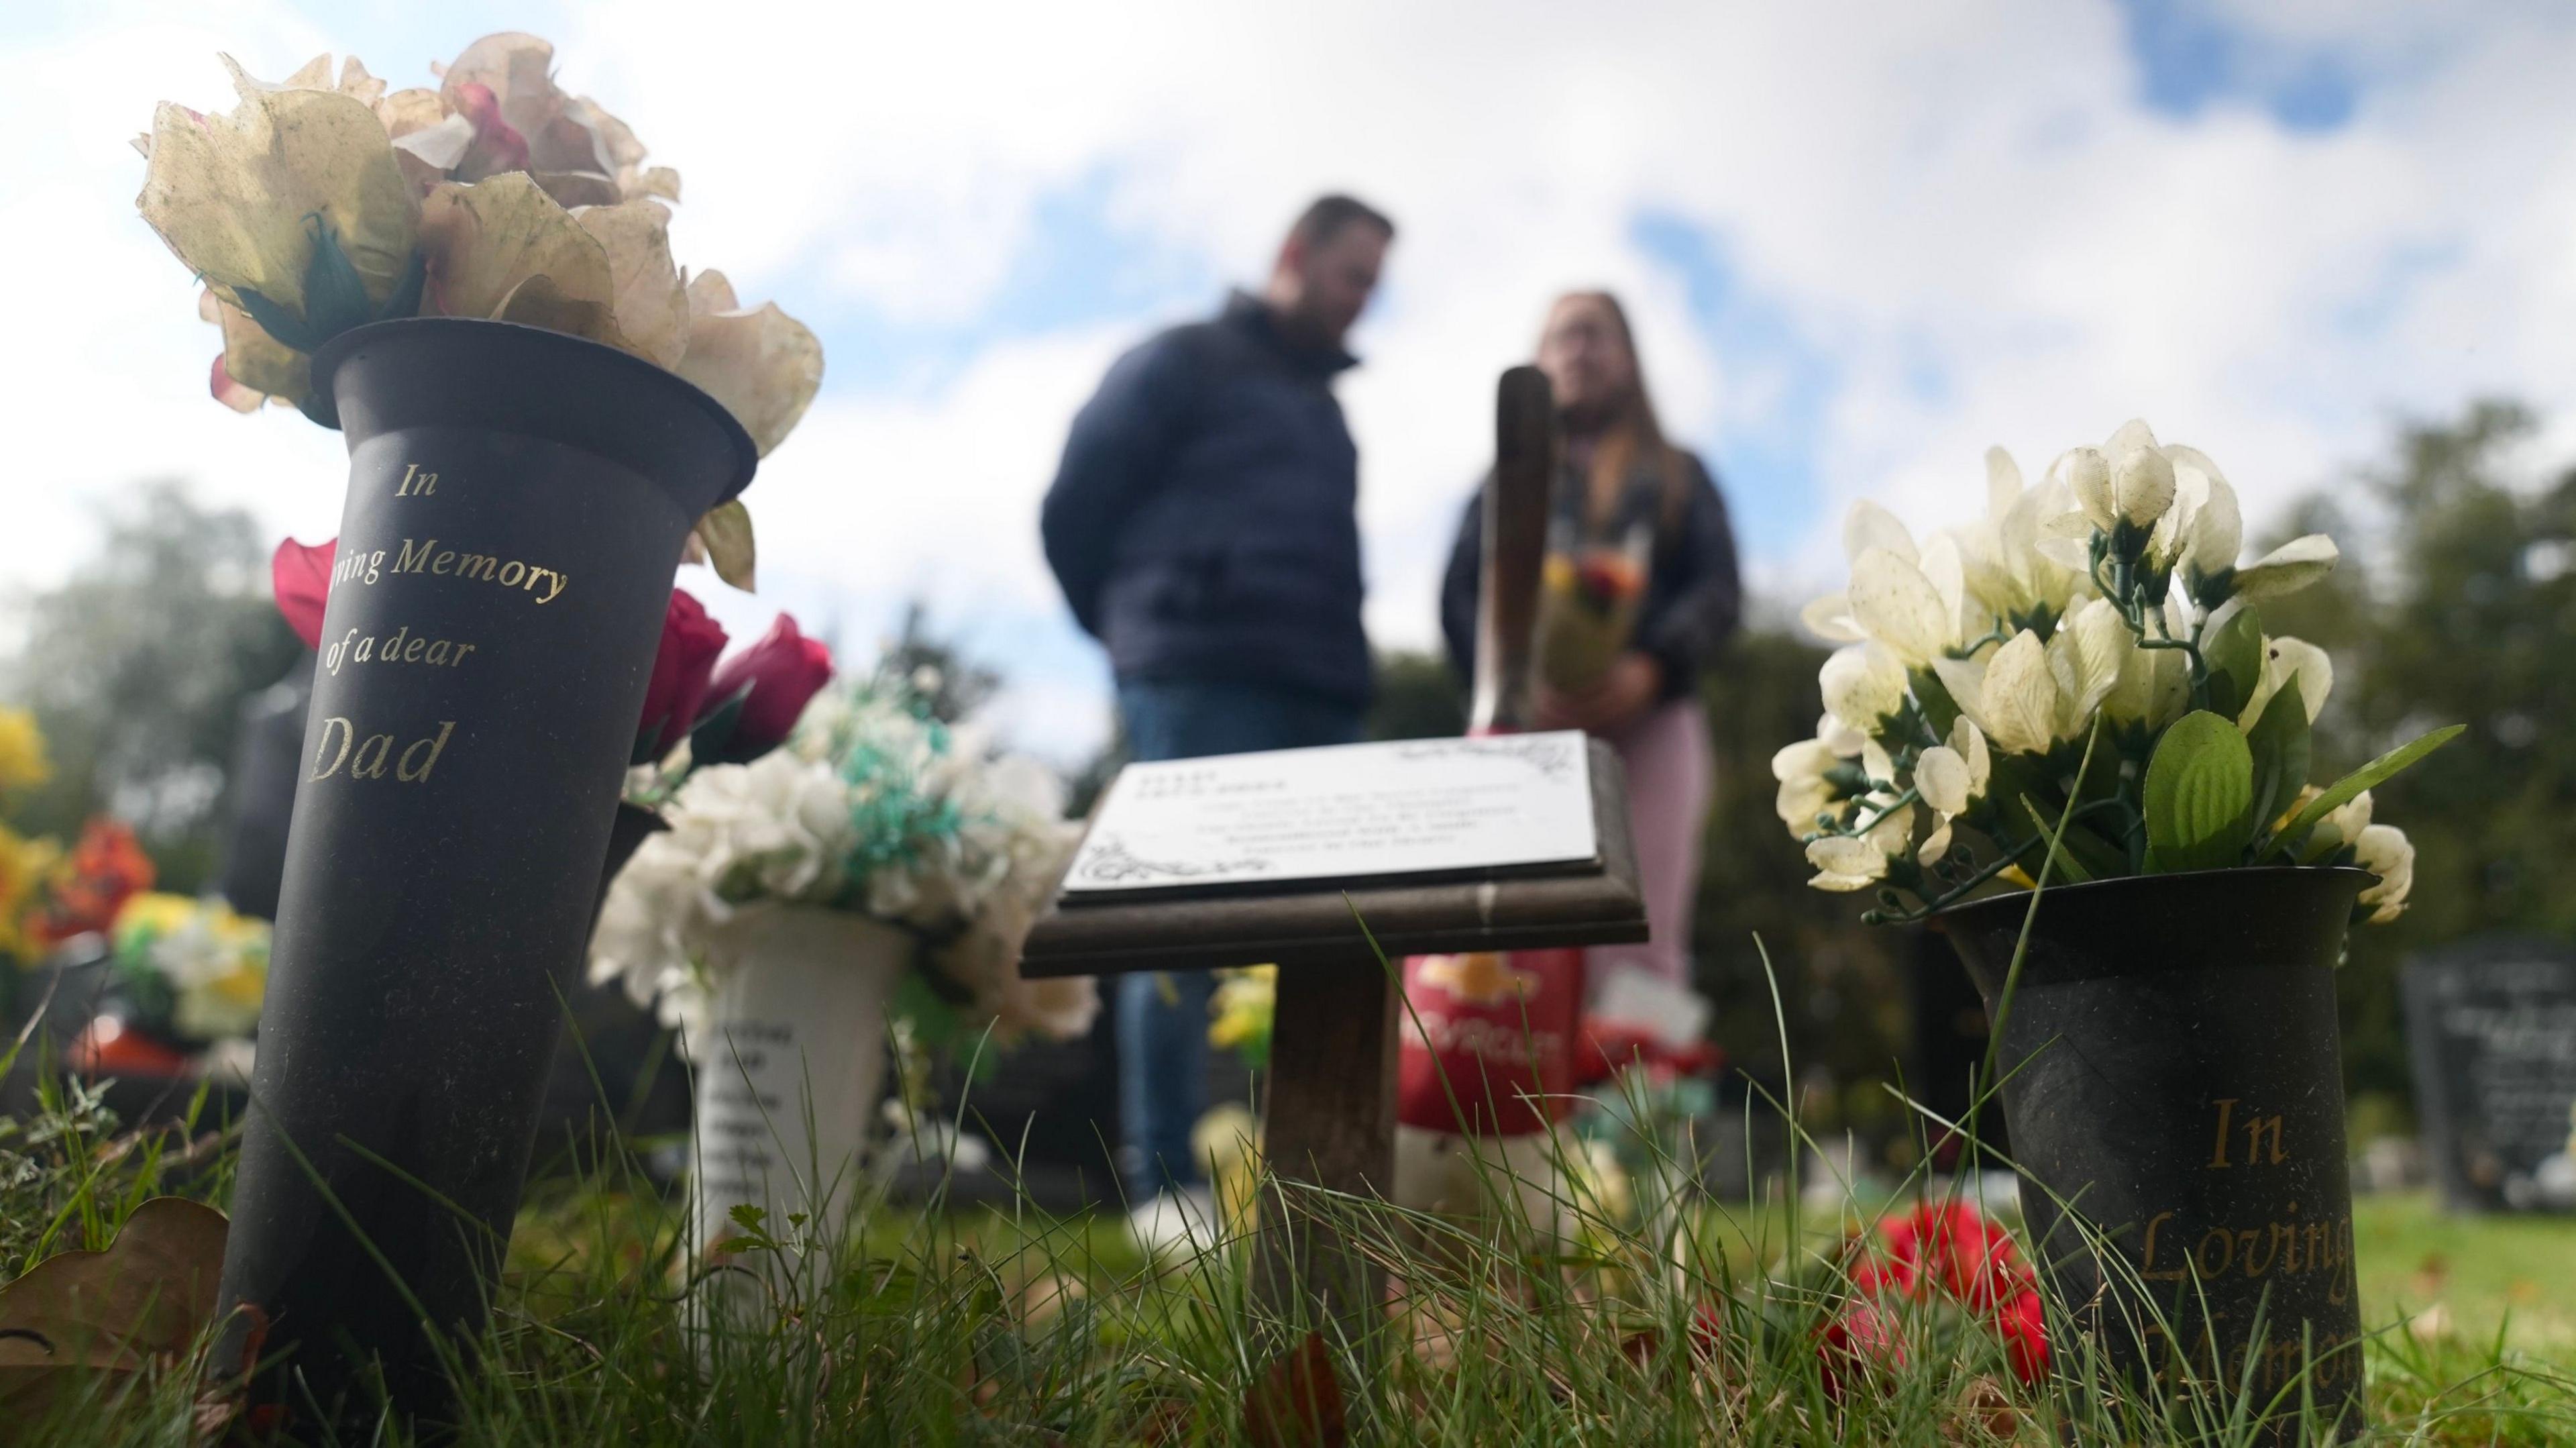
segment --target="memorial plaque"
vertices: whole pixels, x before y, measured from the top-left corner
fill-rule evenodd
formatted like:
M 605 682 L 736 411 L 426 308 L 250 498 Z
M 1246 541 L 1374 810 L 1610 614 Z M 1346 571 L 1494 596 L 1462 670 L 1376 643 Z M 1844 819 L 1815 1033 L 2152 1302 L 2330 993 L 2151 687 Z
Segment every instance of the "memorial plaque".
M 2546 940 L 2480 940 L 2408 963 L 2402 975 L 2406 1023 L 2425 1145 L 2446 1204 L 2458 1211 L 2533 1210 L 2556 1205 L 2542 1180 L 2542 1164 L 2567 1152 L 2576 1097 L 2576 951 Z
M 1506 737 L 1416 740 L 1284 750 L 1130 765 L 1110 787 L 1064 883 L 1067 904 L 1296 885 L 1312 888 L 1402 875 L 1417 881 L 1599 867 L 1599 854 L 1582 733 L 1564 731 Z

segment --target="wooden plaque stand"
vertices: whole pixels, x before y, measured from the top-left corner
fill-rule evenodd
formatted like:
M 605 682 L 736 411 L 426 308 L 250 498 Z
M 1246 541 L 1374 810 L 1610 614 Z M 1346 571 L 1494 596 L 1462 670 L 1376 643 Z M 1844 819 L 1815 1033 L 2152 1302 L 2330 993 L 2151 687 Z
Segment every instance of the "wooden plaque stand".
M 1300 1189 L 1263 1193 L 1254 1280 L 1257 1302 L 1285 1321 L 1318 1311 L 1356 1333 L 1383 1296 L 1382 1275 L 1362 1250 L 1323 1223 L 1333 1198 L 1381 1195 L 1392 1179 L 1400 958 L 1418 954 L 1516 950 L 1638 942 L 1647 938 L 1621 765 L 1607 745 L 1591 740 L 1587 752 L 1600 862 L 1568 873 L 1406 885 L 1401 877 L 1347 888 L 1321 889 L 1294 884 L 1205 898 L 1066 904 L 1061 897 L 1038 919 L 1025 944 L 1021 972 L 1032 977 L 1278 964 L 1264 1155 L 1273 1178 Z

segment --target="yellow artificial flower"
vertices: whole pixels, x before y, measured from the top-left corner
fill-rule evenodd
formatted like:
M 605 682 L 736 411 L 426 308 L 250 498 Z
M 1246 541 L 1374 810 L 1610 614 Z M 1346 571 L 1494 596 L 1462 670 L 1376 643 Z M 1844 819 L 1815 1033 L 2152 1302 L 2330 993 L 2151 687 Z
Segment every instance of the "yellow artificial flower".
M 31 711 L 19 708 L 0 707 L 0 790 L 32 787 L 43 784 L 52 774 L 44 737 Z
M 33 964 L 39 953 L 36 937 L 28 928 L 30 914 L 41 899 L 43 882 L 60 860 L 59 846 L 50 838 L 26 839 L 0 824 L 0 955 L 11 956 L 22 964 Z

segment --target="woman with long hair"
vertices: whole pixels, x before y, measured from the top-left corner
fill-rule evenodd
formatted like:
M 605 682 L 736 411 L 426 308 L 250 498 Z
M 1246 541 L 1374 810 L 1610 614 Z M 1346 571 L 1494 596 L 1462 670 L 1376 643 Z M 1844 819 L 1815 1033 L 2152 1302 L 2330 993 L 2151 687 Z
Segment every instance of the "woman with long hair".
M 1540 611 L 1534 724 L 1544 729 L 1581 728 L 1612 743 L 1624 761 L 1651 942 L 1594 949 L 1586 973 L 1596 985 L 1622 969 L 1642 969 L 1676 985 L 1689 985 L 1692 905 L 1699 873 L 1700 833 L 1712 794 L 1710 747 L 1699 687 L 1702 673 L 1739 621 L 1741 584 L 1725 503 L 1701 460 L 1668 442 L 1660 428 L 1625 311 L 1607 291 L 1577 291 L 1558 297 L 1548 314 L 1535 361 L 1551 380 L 1566 446 L 1554 495 Z M 1471 678 L 1481 555 L 1481 490 L 1469 503 L 1443 585 L 1442 620 L 1452 660 Z

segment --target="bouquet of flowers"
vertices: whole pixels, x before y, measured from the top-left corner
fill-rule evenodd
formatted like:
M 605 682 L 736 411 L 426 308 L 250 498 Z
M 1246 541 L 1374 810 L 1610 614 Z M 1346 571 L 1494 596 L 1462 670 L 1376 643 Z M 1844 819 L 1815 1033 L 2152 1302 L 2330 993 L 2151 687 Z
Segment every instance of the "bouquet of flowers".
M 1776 754 L 1777 811 L 1816 869 L 1815 888 L 1879 893 L 1872 919 L 1921 919 L 2000 875 L 2025 883 L 2053 858 L 2055 879 L 2072 881 L 2270 864 L 2356 865 L 2379 876 L 2358 907 L 2375 923 L 2396 918 L 2411 888 L 2414 851 L 2401 830 L 2373 820 L 2370 790 L 2459 733 L 2458 725 L 2430 732 L 2322 788 L 2310 784 L 2310 729 L 2333 684 L 2332 660 L 2316 645 L 2265 633 L 2258 605 L 2322 579 L 2339 555 L 2323 534 L 2298 538 L 2243 564 L 2237 498 L 2214 462 L 2195 448 L 2159 443 L 2143 422 L 2129 422 L 2100 446 L 2070 449 L 2031 487 L 2001 448 L 1989 451 L 1987 517 L 1918 543 L 1889 512 L 1864 501 L 1845 524 L 1850 589 L 1808 606 L 1808 626 L 1842 644 L 1820 671 L 1826 712 L 1815 737 Z
M 1651 528 L 1641 525 L 1632 530 L 1622 546 L 1574 546 L 1559 538 L 1543 562 L 1535 647 L 1539 677 L 1558 690 L 1579 692 L 1597 681 L 1628 645 L 1645 592 L 1652 545 Z
M 226 116 L 165 102 L 137 146 L 149 162 L 139 210 L 204 287 L 199 313 L 223 333 L 210 384 L 215 399 L 247 413 L 269 402 L 295 405 L 326 426 L 337 420 L 311 386 L 309 355 L 334 336 L 370 322 L 419 315 L 498 319 L 563 331 L 619 348 L 675 373 L 724 404 L 767 455 L 797 423 L 821 382 L 822 350 L 811 332 L 772 304 L 745 308 L 721 272 L 684 273 L 672 259 L 667 226 L 681 187 L 676 171 L 644 165 L 646 147 L 598 102 L 559 89 L 548 42 L 515 32 L 482 38 L 437 72 L 438 87 L 391 90 L 352 56 L 334 73 L 325 54 L 276 84 L 253 79 L 226 56 L 240 104 Z M 737 499 L 710 512 L 695 541 L 727 581 L 748 588 L 753 571 L 748 517 Z
M 223 902 L 149 891 L 127 901 L 114 923 L 112 961 L 119 991 L 132 1013 L 126 1023 L 164 1041 L 199 1046 L 248 1037 L 257 1023 L 265 991 L 271 931 L 266 922 L 236 914 Z
M 687 772 L 662 807 L 671 828 L 647 838 L 611 888 L 592 948 L 591 979 L 620 979 L 638 1003 L 653 1001 L 692 1045 L 712 1039 L 707 1014 L 721 964 L 707 948 L 709 934 L 755 901 L 777 901 L 856 912 L 898 927 L 918 940 L 911 987 L 898 994 L 894 1010 L 913 1039 L 937 1047 L 989 1030 L 1005 1043 L 1030 1030 L 1065 1039 L 1087 1030 L 1098 1005 L 1092 981 L 1085 979 L 1023 981 L 1016 971 L 1020 945 L 1076 841 L 1056 776 L 1032 759 L 995 753 L 972 727 L 953 727 L 931 717 L 920 680 L 880 677 L 818 695 L 784 747 L 746 763 L 704 763 Z

